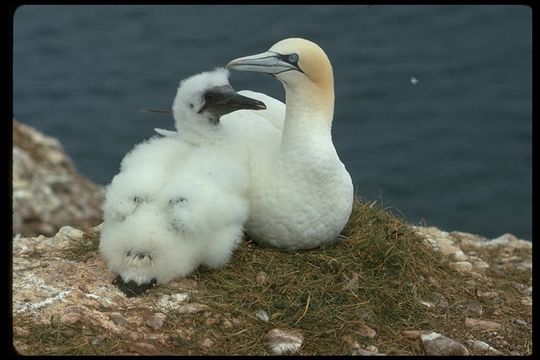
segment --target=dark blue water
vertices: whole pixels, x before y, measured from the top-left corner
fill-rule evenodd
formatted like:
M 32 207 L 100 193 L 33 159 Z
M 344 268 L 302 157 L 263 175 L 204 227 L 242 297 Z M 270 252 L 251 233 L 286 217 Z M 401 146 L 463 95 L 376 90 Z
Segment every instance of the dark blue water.
M 336 97 L 333 138 L 341 158 L 351 173 L 358 195 L 370 200 L 381 198 L 385 205 L 399 209 L 412 222 L 422 222 L 449 230 L 461 230 L 493 237 L 509 231 L 522 238 L 532 239 L 532 10 L 522 6 L 210 6 L 25 6 L 17 10 L 14 21 L 14 114 L 17 119 L 59 139 L 73 158 L 80 172 L 102 185 L 108 183 L 117 171 L 122 157 L 135 144 L 150 136 L 154 127 L 173 128 L 173 120 L 165 115 L 141 112 L 145 107 L 170 107 L 180 80 L 201 71 L 224 65 L 232 58 L 262 52 L 282 38 L 301 36 L 317 42 L 327 53 L 334 66 Z M 246 88 L 264 92 L 283 100 L 284 94 L 281 85 L 270 77 L 252 73 L 232 73 L 231 83 L 238 90 Z

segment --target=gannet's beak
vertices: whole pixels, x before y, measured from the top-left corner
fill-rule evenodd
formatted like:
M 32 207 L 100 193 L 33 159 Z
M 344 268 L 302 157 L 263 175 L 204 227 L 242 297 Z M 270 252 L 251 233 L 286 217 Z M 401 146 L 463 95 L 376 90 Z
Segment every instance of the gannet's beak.
M 216 122 L 222 116 L 231 112 L 244 109 L 259 110 L 267 109 L 264 103 L 258 100 L 247 97 L 236 93 L 232 87 L 228 85 L 223 86 L 219 86 L 208 89 L 203 96 L 204 98 L 204 104 L 198 112 L 201 113 L 205 111 L 211 113 Z
M 270 51 L 269 51 L 258 54 L 239 58 L 231 61 L 227 64 L 226 68 L 239 71 L 244 71 L 261 72 L 271 74 L 277 74 L 291 70 L 297 70 L 301 71 L 297 64 L 289 61 L 288 55 L 284 55 Z

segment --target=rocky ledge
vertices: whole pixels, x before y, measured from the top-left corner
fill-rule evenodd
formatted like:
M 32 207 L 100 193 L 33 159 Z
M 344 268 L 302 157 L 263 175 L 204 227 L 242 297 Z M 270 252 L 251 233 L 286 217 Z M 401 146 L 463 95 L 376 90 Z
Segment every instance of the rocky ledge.
M 57 140 L 47 136 L 30 127 L 13 119 L 13 170 L 12 175 L 13 197 L 13 233 L 25 236 L 32 236 L 43 235 L 52 236 L 64 225 L 70 225 L 85 229 L 95 226 L 101 222 L 102 215 L 100 207 L 104 197 L 104 188 L 79 175 L 71 160 Z
M 13 242 L 13 297 L 14 347 L 23 354 L 216 354 L 233 337 L 239 336 L 255 323 L 267 323 L 265 332 L 247 342 L 260 345 L 259 351 L 251 352 L 245 349 L 238 349 L 238 353 L 278 354 L 302 352 L 302 348 L 309 340 L 299 328 L 278 329 L 272 328 L 269 316 L 264 309 L 248 317 L 221 312 L 219 307 L 203 301 L 212 297 L 208 289 L 201 289 L 197 276 L 178 279 L 168 284 L 159 286 L 143 297 L 128 298 L 112 284 L 115 275 L 110 273 L 97 250 L 100 226 L 84 232 L 66 225 L 53 237 L 14 237 Z M 449 233 L 433 228 L 414 227 L 436 251 L 450 259 L 450 265 L 464 276 L 463 286 L 472 289 L 469 299 L 449 299 L 439 295 L 422 302 L 426 312 L 434 311 L 434 316 L 440 316 L 451 308 L 459 308 L 463 316 L 448 319 L 450 327 L 439 330 L 425 324 L 413 329 L 405 329 L 395 337 L 411 342 L 410 349 L 402 354 L 451 355 L 502 354 L 509 355 L 525 355 L 531 352 L 532 291 L 531 278 L 531 242 L 520 240 L 509 234 L 490 240 L 475 235 L 458 232 Z M 366 325 L 359 325 L 356 333 L 344 337 L 341 354 L 366 355 L 386 355 L 384 345 L 396 339 L 381 339 L 377 331 Z M 478 278 L 488 282 L 497 277 L 506 277 L 511 273 L 519 273 L 522 280 L 505 283 L 507 287 L 475 288 Z M 269 284 L 267 273 L 253 274 L 253 283 Z M 197 320 L 214 329 L 210 332 L 199 330 Z M 384 344 L 381 348 L 353 338 Z M 487 314 L 483 309 L 493 306 L 498 310 Z M 71 341 L 75 344 L 67 350 L 63 346 Z

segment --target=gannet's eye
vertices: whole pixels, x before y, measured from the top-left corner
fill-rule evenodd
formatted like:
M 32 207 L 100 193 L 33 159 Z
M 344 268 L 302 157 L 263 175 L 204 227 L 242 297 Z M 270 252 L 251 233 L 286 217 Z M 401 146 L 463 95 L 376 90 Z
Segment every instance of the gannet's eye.
M 287 58 L 288 62 L 292 64 L 297 64 L 299 57 L 296 53 L 291 53 L 293 54 L 289 54 Z
M 192 110 L 194 108 L 194 104 L 193 103 L 189 103 L 189 106 Z

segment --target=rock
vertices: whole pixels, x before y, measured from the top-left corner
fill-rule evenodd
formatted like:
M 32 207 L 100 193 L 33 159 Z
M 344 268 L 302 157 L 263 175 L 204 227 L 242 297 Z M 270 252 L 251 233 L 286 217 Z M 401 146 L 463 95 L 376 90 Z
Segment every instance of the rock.
M 473 266 L 470 262 L 466 261 L 459 261 L 461 262 L 456 262 L 451 265 L 458 271 L 461 272 L 469 272 L 472 270 Z
M 523 250 L 527 251 L 532 250 L 532 242 L 517 238 L 517 237 L 512 234 L 507 233 L 500 236 L 491 240 L 486 242 L 485 245 L 487 248 L 504 250 L 507 255 L 515 253 L 515 250 Z M 521 257 L 514 258 L 512 259 L 512 256 L 509 256 L 510 259 L 515 260 L 519 260 Z
M 483 308 L 481 303 L 477 301 L 468 301 L 465 305 L 467 312 L 469 312 L 473 313 L 477 315 L 482 315 L 483 313 Z
M 465 326 L 474 330 L 485 331 L 497 331 L 501 329 L 502 325 L 496 322 L 491 321 L 483 320 L 467 317 L 465 321 Z
M 176 313 L 185 314 L 190 314 L 208 310 L 211 308 L 208 305 L 195 303 L 190 303 L 178 307 L 174 309 Z
M 83 229 L 87 229 L 100 223 L 102 218 L 101 205 L 104 199 L 105 191 L 103 186 L 95 184 L 86 178 L 78 174 L 73 163 L 57 140 L 41 133 L 36 130 L 13 119 L 13 169 L 12 174 L 13 196 L 13 233 L 25 236 L 36 236 L 40 234 L 47 236 L 52 236 L 64 225 L 70 225 Z
M 276 355 L 293 354 L 297 352 L 302 345 L 304 338 L 301 332 L 296 330 L 292 330 L 272 329 L 267 333 L 263 336 L 263 340 L 267 348 L 272 354 Z
M 433 293 L 433 297 L 435 301 L 435 305 L 440 308 L 443 309 L 447 309 L 449 306 L 448 300 L 441 294 L 436 292 L 437 293 Z
M 459 250 L 452 254 L 452 259 L 455 261 L 465 261 L 469 259 L 469 257 L 461 250 Z
M 378 353 L 378 348 L 376 346 L 372 345 L 368 346 L 367 345 L 366 350 L 373 353 Z
M 148 325 L 156 331 L 162 328 L 164 321 L 165 320 L 167 316 L 161 313 L 156 313 L 145 323 Z
M 270 316 L 269 315 L 266 311 L 262 310 L 258 310 L 255 314 L 255 315 L 258 319 L 262 321 L 267 322 L 270 320 Z
M 143 342 L 136 342 L 131 345 L 131 350 L 137 353 L 142 354 L 146 354 L 148 355 L 156 353 L 156 349 L 157 350 L 155 346 L 151 344 Z
M 267 284 L 269 282 L 269 278 L 267 274 L 266 273 L 261 271 L 261 272 L 258 273 L 256 277 L 256 282 L 257 284 L 262 286 Z
M 189 297 L 189 295 L 185 293 L 177 293 L 172 295 L 166 294 L 162 295 L 157 301 L 156 306 L 159 308 L 168 309 L 172 309 L 181 306 Z
M 484 299 L 488 299 L 491 300 L 496 299 L 500 296 L 499 295 L 497 292 L 493 291 L 484 291 L 478 290 L 477 292 L 477 296 Z
M 357 349 L 353 349 L 351 355 L 362 356 L 385 356 L 385 354 L 382 354 L 377 352 L 377 348 L 373 346 L 368 346 L 368 348 L 364 349 L 359 348 Z M 375 350 L 376 351 L 371 351 L 371 350 Z
M 209 349 L 210 348 L 214 347 L 215 343 L 214 341 L 208 338 L 205 338 L 201 343 L 201 347 Z
M 503 355 L 503 353 L 492 347 L 488 344 L 482 341 L 476 340 L 471 340 L 467 342 L 469 343 L 468 344 L 471 348 L 473 350 L 481 355 Z
M 490 266 L 489 264 L 483 261 L 476 261 L 472 263 L 474 268 L 478 270 L 483 270 L 489 268 Z
M 526 298 L 522 298 L 520 301 L 522 304 L 528 306 L 532 306 L 532 298 L 530 297 L 524 297 Z
M 365 325 L 360 325 L 358 329 L 356 331 L 355 329 L 355 334 L 357 334 L 363 337 L 368 338 L 375 338 L 377 335 L 377 331 Z
M 404 330 L 402 333 L 405 337 L 412 340 L 420 338 L 420 336 L 425 332 L 421 330 Z
M 115 312 L 110 314 L 109 317 L 114 323 L 115 324 L 121 326 L 128 324 L 128 320 L 126 320 L 124 316 L 123 316 L 119 313 Z
M 528 325 L 526 321 L 520 319 L 516 319 L 515 321 L 514 319 L 514 323 L 520 326 L 527 327 Z
M 469 350 L 465 346 L 458 342 L 452 339 L 442 335 L 435 332 L 428 332 L 421 335 L 421 339 L 426 355 L 439 355 L 450 356 L 454 355 L 459 356 L 464 356 L 469 355 Z

